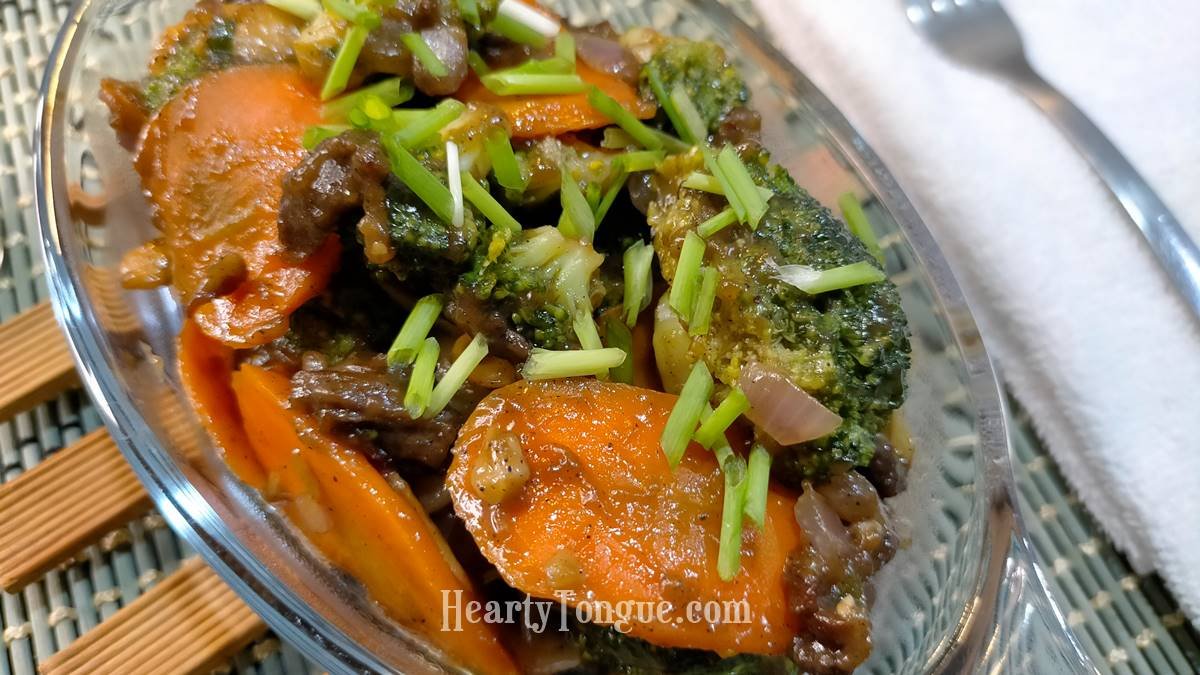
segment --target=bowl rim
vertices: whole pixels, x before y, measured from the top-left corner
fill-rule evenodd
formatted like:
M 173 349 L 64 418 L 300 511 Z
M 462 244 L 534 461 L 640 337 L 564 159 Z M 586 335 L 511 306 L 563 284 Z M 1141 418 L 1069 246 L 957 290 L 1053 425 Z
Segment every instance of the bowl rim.
M 110 433 L 166 521 L 277 634 L 330 672 L 385 671 L 389 667 L 319 614 L 255 560 L 249 548 L 223 528 L 216 512 L 167 457 L 135 404 L 116 383 L 116 373 L 98 349 L 100 331 L 92 309 L 80 303 L 79 283 L 60 239 L 58 213 L 52 188 L 55 171 L 55 149 L 63 143 L 55 117 L 66 113 L 58 98 L 65 93 L 66 70 L 78 57 L 77 31 L 96 0 L 81 0 L 74 5 L 51 47 L 40 89 L 34 128 L 35 205 L 53 310 L 67 340 L 81 380 Z M 934 672 L 957 672 L 961 665 L 980 662 L 992 639 L 992 621 L 1011 558 L 1034 560 L 1033 549 L 1025 532 L 1018 509 L 1002 389 L 963 292 L 935 240 L 887 167 L 831 101 L 769 40 L 756 42 L 779 74 L 805 92 L 805 103 L 813 108 L 829 142 L 836 146 L 899 226 L 922 268 L 964 363 L 976 421 L 982 470 L 978 485 L 984 488 L 984 553 L 974 574 L 974 602 L 963 606 L 952 639 L 944 642 L 929 662 Z M 756 34 L 736 13 L 715 0 L 687 0 L 716 15 L 733 33 Z M 1056 622 L 1078 654 L 1084 653 L 1060 616 Z M 1043 578 L 1034 574 L 1036 590 L 1049 597 Z

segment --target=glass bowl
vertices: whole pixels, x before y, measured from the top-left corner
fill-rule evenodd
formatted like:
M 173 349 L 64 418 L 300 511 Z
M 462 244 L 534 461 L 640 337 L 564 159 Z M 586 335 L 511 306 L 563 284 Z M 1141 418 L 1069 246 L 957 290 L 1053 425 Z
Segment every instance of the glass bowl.
M 55 45 L 43 85 L 36 160 L 37 205 L 54 308 L 71 344 L 83 381 L 120 447 L 166 519 L 283 639 L 332 672 L 442 672 L 459 670 L 416 635 L 389 621 L 347 576 L 327 564 L 283 518 L 224 468 L 182 396 L 173 364 L 180 312 L 169 292 L 125 292 L 114 270 L 123 252 L 151 235 L 153 226 L 129 155 L 118 146 L 97 93 L 100 77 L 134 78 L 142 75 L 155 39 L 192 4 L 187 0 L 83 0 L 75 6 Z M 933 239 L 887 170 L 828 100 L 748 26 L 719 4 L 681 0 L 566 0 L 555 7 L 577 24 L 607 19 L 620 28 L 646 24 L 668 33 L 724 43 L 746 76 L 763 117 L 766 143 L 803 185 L 857 188 L 886 249 L 888 273 L 900 288 L 911 324 L 914 354 L 909 399 L 902 411 L 918 451 L 908 493 L 892 501 L 911 542 L 877 577 L 873 614 L 875 649 L 861 673 L 1084 671 L 1092 669 L 1045 593 L 1016 511 L 1003 404 L 996 378 L 964 299 Z

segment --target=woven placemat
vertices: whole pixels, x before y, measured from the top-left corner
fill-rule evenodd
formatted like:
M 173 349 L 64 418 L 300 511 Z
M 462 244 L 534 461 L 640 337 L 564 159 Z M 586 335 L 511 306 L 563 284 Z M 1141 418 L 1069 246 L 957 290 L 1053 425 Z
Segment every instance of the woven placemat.
M 1014 406 L 1013 432 L 1022 509 L 1057 600 L 1094 662 L 1115 672 L 1179 673 L 1200 671 L 1200 649 L 1196 632 L 1186 621 L 1156 576 L 1136 576 L 1070 492 L 1021 410 Z M 192 554 L 153 511 L 105 537 L 101 543 L 84 551 L 76 561 L 27 586 L 20 594 L 0 594 L 0 633 L 3 639 L 0 674 L 33 675 L 41 662 L 132 601 Z M 70 5 L 62 0 L 0 0 L 0 245 L 0 322 L 46 299 L 47 291 L 37 244 L 37 226 L 33 211 L 32 133 L 38 89 L 47 53 Z M 74 391 L 0 425 L 0 483 L 10 480 L 102 423 L 84 395 Z M 316 670 L 291 647 L 268 635 L 237 656 L 225 670 L 242 674 L 306 673 Z M 756 21 L 746 0 L 729 0 L 729 4 L 753 25 Z

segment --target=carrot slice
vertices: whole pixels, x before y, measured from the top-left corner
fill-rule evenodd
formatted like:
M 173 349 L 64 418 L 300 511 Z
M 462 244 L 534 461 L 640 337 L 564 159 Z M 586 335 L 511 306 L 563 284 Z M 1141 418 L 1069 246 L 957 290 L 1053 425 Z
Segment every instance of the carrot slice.
M 462 630 L 442 630 L 444 593 L 461 592 L 462 607 L 477 599 L 471 583 L 413 494 L 404 486 L 398 487 L 388 482 L 360 452 L 318 430 L 316 421 L 288 408 L 290 381 L 280 374 L 245 364 L 233 375 L 233 386 L 250 441 L 268 475 L 268 498 L 283 498 L 285 513 L 335 565 L 351 573 L 398 622 L 422 633 L 457 662 L 483 673 L 516 673 L 516 669 L 492 625 L 465 621 L 450 627 Z
M 150 199 L 172 263 L 172 279 L 186 307 L 206 334 L 232 347 L 244 348 L 269 342 L 286 332 L 288 315 L 323 288 L 339 259 L 336 236 L 302 262 L 290 261 L 279 240 L 277 221 L 283 176 L 305 156 L 301 141 L 304 129 L 320 120 L 320 101 L 315 91 L 294 65 L 241 66 L 206 75 L 184 89 L 148 122 L 134 162 Z
M 485 88 L 475 75 L 471 74 L 456 94 L 460 100 L 488 103 L 498 106 L 511 122 L 513 138 L 532 138 L 544 136 L 554 136 L 573 131 L 598 128 L 611 124 L 610 120 L 592 107 L 584 94 L 528 96 L 500 96 Z M 655 116 L 657 106 L 641 99 L 635 89 L 616 77 L 590 68 L 582 63 L 577 63 L 577 74 L 587 83 L 596 86 L 619 102 L 642 120 Z
M 741 572 L 728 583 L 718 577 L 717 564 L 724 478 L 712 455 L 694 443 L 673 473 L 659 447 L 659 438 L 676 396 L 616 383 L 578 379 L 537 382 L 522 381 L 497 390 L 483 400 L 461 431 L 447 479 L 456 509 L 480 548 L 509 584 L 536 597 L 563 599 L 575 606 L 585 598 L 619 608 L 624 601 L 650 603 L 636 607 L 666 608 L 660 615 L 639 611 L 629 625 L 629 634 L 663 646 L 706 649 L 721 652 L 784 653 L 798 628 L 788 606 L 783 574 L 786 557 L 804 538 L 791 511 L 795 496 L 773 486 L 769 494 L 766 529 L 744 528 Z M 519 440 L 530 477 L 519 491 L 496 505 L 481 498 L 471 478 L 495 452 L 487 447 L 500 432 L 511 433 Z M 728 608 L 724 616 L 695 616 L 694 612 L 717 607 Z
M 232 349 L 210 338 L 192 320 L 185 320 L 178 341 L 178 364 L 182 386 L 202 424 L 216 444 L 233 472 L 243 481 L 259 489 L 265 485 L 265 474 L 251 446 L 242 424 L 242 417 L 233 394 L 230 382 L 233 371 L 234 354 Z

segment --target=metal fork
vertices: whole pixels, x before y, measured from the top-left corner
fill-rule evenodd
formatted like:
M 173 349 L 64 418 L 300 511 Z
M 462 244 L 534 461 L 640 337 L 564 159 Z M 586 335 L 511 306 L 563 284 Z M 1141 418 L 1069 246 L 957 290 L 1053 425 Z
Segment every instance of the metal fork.
M 1166 206 L 1138 172 L 1104 134 L 1083 112 L 1032 68 L 1027 59 L 1019 32 L 997 0 L 904 0 L 907 19 L 921 34 L 952 60 L 1008 81 L 1040 108 L 1071 141 L 1105 183 L 1137 227 L 1196 317 L 1200 319 L 1200 251 Z

